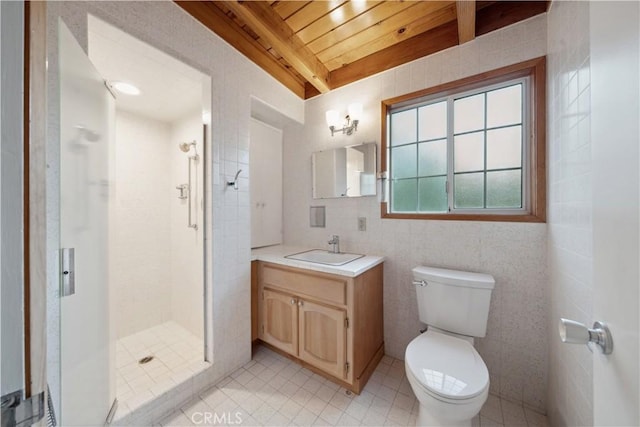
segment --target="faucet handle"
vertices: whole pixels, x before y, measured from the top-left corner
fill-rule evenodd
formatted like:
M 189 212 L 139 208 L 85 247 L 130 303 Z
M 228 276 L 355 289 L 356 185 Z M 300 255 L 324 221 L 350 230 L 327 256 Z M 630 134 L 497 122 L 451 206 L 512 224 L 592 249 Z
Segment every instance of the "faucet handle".
M 332 249 L 329 251 L 332 253 L 340 253 L 339 242 L 339 236 L 337 235 L 331 235 L 331 240 L 328 241 L 328 244 L 332 245 Z

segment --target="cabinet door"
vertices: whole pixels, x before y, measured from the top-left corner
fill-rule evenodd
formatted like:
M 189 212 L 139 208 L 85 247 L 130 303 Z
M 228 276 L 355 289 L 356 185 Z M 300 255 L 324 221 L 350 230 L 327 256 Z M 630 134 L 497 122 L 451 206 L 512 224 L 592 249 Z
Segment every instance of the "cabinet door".
M 299 299 L 298 309 L 299 329 L 300 339 L 299 358 L 312 365 L 338 378 L 346 378 L 346 314 L 344 310 L 332 308 Z
M 258 339 L 259 321 L 258 312 L 259 314 L 258 304 L 259 306 L 258 297 L 259 293 L 258 276 L 258 261 L 252 261 L 251 266 L 251 341 L 253 342 Z
M 283 162 L 282 158 L 283 150 L 283 141 L 282 130 L 251 118 L 250 127 L 250 165 L 251 229 L 251 242 L 252 248 L 283 243 L 283 212 L 282 208 L 283 192 Z
M 293 355 L 297 355 L 298 351 L 298 342 L 297 301 L 294 297 L 276 292 L 264 290 L 263 297 L 261 339 L 266 342 L 280 349 Z

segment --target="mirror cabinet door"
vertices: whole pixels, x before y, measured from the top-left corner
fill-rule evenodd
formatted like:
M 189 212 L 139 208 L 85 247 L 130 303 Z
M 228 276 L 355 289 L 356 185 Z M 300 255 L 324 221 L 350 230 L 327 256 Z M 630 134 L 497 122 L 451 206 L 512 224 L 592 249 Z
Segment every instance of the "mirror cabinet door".
M 312 154 L 313 185 L 313 199 L 348 197 L 376 196 L 376 167 L 377 163 L 376 152 L 377 143 L 373 142 L 321 151 L 316 152 Z

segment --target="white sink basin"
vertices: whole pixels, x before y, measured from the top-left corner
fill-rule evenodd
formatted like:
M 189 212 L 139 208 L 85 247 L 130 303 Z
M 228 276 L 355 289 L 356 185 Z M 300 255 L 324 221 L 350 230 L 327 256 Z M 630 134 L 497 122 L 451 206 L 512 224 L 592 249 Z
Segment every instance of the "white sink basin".
M 285 258 L 321 264 L 337 266 L 343 265 L 365 256 L 360 254 L 340 253 L 332 253 L 326 250 L 317 249 L 306 251 L 285 256 Z

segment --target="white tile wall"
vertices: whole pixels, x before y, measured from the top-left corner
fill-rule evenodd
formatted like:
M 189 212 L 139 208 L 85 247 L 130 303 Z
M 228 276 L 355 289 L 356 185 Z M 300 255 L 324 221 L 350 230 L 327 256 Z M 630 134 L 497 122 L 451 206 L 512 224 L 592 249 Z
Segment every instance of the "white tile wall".
M 170 144 L 171 129 L 168 124 L 117 110 L 116 119 L 115 158 L 115 191 L 113 199 L 109 245 L 109 285 L 113 297 L 112 318 L 118 339 L 170 320 L 171 316 L 171 196 L 176 195 L 172 193 L 170 175 L 165 172 L 171 169 L 172 154 Z
M 548 219 L 549 293 L 550 297 L 549 316 L 549 397 L 548 412 L 552 425 L 593 425 L 593 391 L 592 354 L 583 346 L 569 346 L 561 343 L 557 333 L 557 325 L 560 317 L 565 317 L 589 324 L 592 322 L 592 296 L 593 292 L 592 271 L 591 180 L 590 105 L 589 2 L 553 2 L 548 16 Z
M 199 111 L 170 125 L 166 123 L 119 110 L 116 116 L 115 159 L 115 195 L 111 221 L 110 252 L 110 282 L 113 298 L 113 319 L 117 338 L 127 336 L 170 320 L 176 321 L 193 334 L 204 339 L 203 322 L 203 214 L 201 201 L 203 194 L 203 158 L 197 168 L 198 179 L 195 184 L 196 167 L 193 170 L 193 197 L 199 199 L 193 206 L 192 218 L 201 226 L 196 230 L 187 228 L 187 202 L 178 199 L 176 185 L 187 183 L 187 154 L 178 149 L 178 142 L 197 140 L 198 152 L 203 154 L 202 137 L 202 119 Z
M 312 200 L 311 195 L 311 152 L 344 145 L 380 140 L 380 101 L 389 98 L 546 54 L 546 15 L 541 15 L 481 37 L 470 42 L 396 68 L 306 101 L 306 124 L 285 129 L 284 179 L 285 243 L 325 248 L 328 234 L 340 234 L 342 250 L 386 255 L 384 296 L 385 352 L 402 360 L 406 345 L 417 335 L 420 328 L 414 291 L 411 282 L 411 268 L 421 264 L 490 273 L 495 276 L 497 284 L 492 298 L 487 337 L 479 340 L 476 345 L 488 366 L 491 376 L 491 391 L 502 396 L 544 410 L 546 401 L 547 363 L 546 224 L 395 220 L 380 220 L 379 202 L 374 198 Z M 363 114 L 357 133 L 350 137 L 339 135 L 332 137 L 325 123 L 325 111 L 329 109 L 345 109 L 350 102 L 362 102 Z M 327 228 L 309 228 L 309 209 L 310 205 L 327 205 Z M 367 218 L 367 232 L 357 232 L 357 217 Z
M 59 341 L 57 287 L 58 270 L 56 252 L 58 245 L 57 227 L 59 202 L 53 195 L 57 194 L 59 147 L 57 133 L 58 105 L 56 68 L 57 36 L 57 21 L 60 16 L 86 49 L 88 12 L 175 57 L 211 77 L 211 124 L 212 143 L 209 209 L 212 213 L 212 223 L 207 236 L 207 279 L 213 284 L 211 333 L 214 356 L 212 367 L 190 379 L 173 392 L 143 407 L 122 422 L 143 426 L 174 409 L 195 393 L 250 360 L 250 249 L 248 195 L 248 178 L 242 177 L 240 191 L 228 190 L 223 181 L 233 176 L 238 168 L 248 170 L 247 157 L 251 108 L 250 96 L 254 96 L 300 123 L 304 120 L 304 102 L 187 14 L 171 1 L 149 2 L 52 2 L 47 5 L 49 72 L 48 86 L 49 128 L 47 158 L 49 162 L 47 191 L 49 195 L 47 211 L 48 247 L 50 258 L 48 265 L 49 291 L 48 324 L 52 326 L 48 334 L 52 356 L 47 368 L 52 372 L 51 389 L 55 395 L 60 385 L 55 373 L 58 368 L 55 347 Z
M 171 211 L 171 241 L 170 282 L 171 318 L 194 335 L 204 340 L 203 294 L 204 278 L 203 252 L 204 244 L 203 188 L 204 180 L 203 167 L 204 163 L 202 111 L 198 110 L 171 125 L 170 153 L 171 157 L 171 181 L 169 186 Z M 191 159 L 192 179 L 191 201 L 178 199 L 177 185 L 188 183 L 188 157 L 195 154 L 193 147 L 188 154 L 178 149 L 178 143 L 195 141 L 199 158 L 196 165 Z M 192 221 L 199 225 L 197 230 L 188 227 L 188 203 L 192 203 Z

